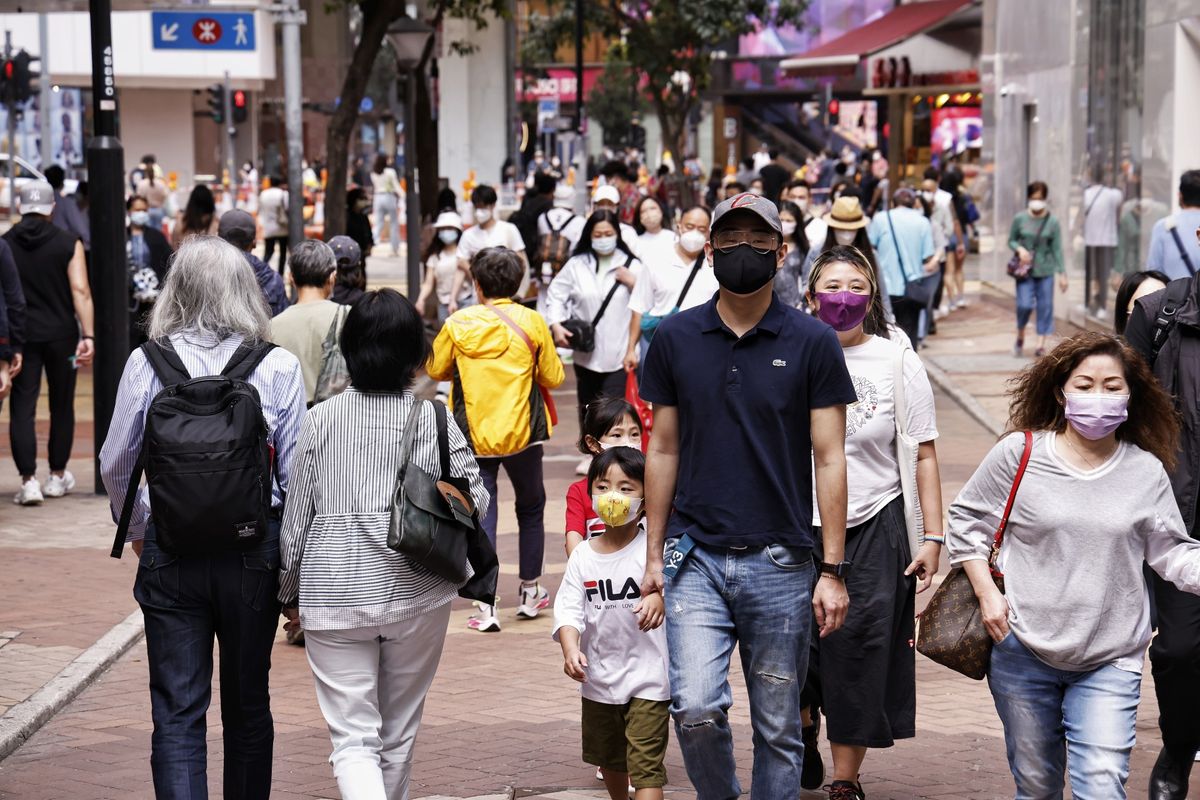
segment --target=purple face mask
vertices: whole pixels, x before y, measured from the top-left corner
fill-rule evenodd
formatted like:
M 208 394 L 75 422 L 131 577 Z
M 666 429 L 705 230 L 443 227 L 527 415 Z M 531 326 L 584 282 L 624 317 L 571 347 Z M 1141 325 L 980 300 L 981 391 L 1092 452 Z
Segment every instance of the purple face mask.
M 849 331 L 864 322 L 871 299 L 869 295 L 859 294 L 848 291 L 828 293 L 816 293 L 816 298 L 819 302 L 818 317 L 839 332 Z
M 1128 417 L 1127 409 L 1130 396 L 1126 395 L 1091 393 L 1065 393 L 1065 416 L 1075 430 L 1084 438 L 1095 441 L 1103 438 L 1114 432 Z

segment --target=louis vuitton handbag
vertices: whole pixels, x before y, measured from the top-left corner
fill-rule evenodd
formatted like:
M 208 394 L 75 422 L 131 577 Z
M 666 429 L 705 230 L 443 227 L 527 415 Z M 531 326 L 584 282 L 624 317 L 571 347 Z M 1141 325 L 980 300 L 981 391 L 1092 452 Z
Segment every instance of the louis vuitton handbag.
M 987 674 L 993 641 L 983 625 L 979 603 L 967 574 L 961 567 L 954 567 L 939 587 L 921 615 L 916 647 L 919 652 L 936 662 L 976 680 L 982 680 Z M 1030 458 L 1033 442 L 1032 432 L 1026 430 L 1024 451 L 1010 491 L 1003 515 L 996 531 L 989 559 L 989 566 L 998 589 L 1004 591 L 1003 575 L 997 570 L 996 563 L 1016 495 Z

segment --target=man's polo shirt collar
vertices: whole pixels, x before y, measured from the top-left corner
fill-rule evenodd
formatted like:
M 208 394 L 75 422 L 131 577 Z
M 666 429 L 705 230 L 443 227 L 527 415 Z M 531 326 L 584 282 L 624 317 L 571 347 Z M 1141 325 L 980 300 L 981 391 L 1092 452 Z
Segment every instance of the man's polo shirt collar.
M 779 336 L 786 314 L 785 308 L 773 291 L 771 302 L 763 317 L 746 335 L 759 331 L 768 332 L 775 336 Z M 704 334 L 716 331 L 725 331 L 732 335 L 733 333 L 722 320 L 717 310 L 717 302 L 720 296 L 719 291 L 703 307 L 703 320 L 701 330 Z

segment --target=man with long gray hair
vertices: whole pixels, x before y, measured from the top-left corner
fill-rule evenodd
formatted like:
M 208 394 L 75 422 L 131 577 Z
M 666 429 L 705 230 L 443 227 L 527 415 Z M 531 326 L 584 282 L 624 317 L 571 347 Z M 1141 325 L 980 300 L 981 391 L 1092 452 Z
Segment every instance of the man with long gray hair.
M 260 467 L 270 487 L 270 512 L 263 511 L 259 521 L 234 525 L 240 547 L 184 548 L 168 546 L 166 519 L 183 522 L 189 531 L 205 528 L 206 517 L 196 518 L 196 509 L 174 507 L 172 494 L 142 489 L 132 496 L 127 539 L 140 560 L 133 593 L 144 614 L 153 719 L 151 765 L 157 798 L 207 797 L 206 714 L 211 695 L 214 636 L 220 645 L 220 684 L 224 747 L 224 798 L 260 799 L 270 796 L 273 732 L 268 686 L 271 649 L 278 623 L 279 526 L 292 456 L 305 408 L 304 382 L 296 357 L 268 343 L 270 315 L 252 269 L 237 248 L 215 237 L 197 236 L 186 239 L 177 252 L 150 318 L 148 343 L 131 354 L 120 383 L 111 427 L 100 455 L 101 471 L 115 521 L 123 512 L 122 501 L 146 458 L 152 481 L 157 480 L 155 464 L 180 456 L 172 451 L 156 452 L 156 439 L 143 450 L 147 420 L 156 421 L 163 412 L 151 404 L 163 388 L 164 362 L 176 373 L 171 385 L 184 397 L 191 377 L 241 374 L 257 391 L 268 438 Z M 207 494 L 216 493 L 255 479 L 226 470 L 227 459 L 219 459 L 205 477 Z M 235 374 L 234 363 L 258 364 Z M 212 530 L 214 543 L 229 532 Z M 266 506 L 265 491 L 256 497 Z

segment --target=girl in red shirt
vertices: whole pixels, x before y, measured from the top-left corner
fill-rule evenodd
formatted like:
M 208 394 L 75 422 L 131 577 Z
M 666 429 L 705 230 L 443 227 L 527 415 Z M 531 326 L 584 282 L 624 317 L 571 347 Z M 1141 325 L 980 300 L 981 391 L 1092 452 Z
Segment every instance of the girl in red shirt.
M 586 455 L 595 455 L 613 447 L 626 446 L 640 449 L 643 431 L 635 409 L 625 398 L 611 397 L 598 399 L 587 406 L 584 416 L 582 437 L 579 442 L 579 450 Z M 568 556 L 577 545 L 584 540 L 603 533 L 604 524 L 595 513 L 586 478 L 571 485 L 568 490 L 566 500 L 566 537 L 565 548 Z

